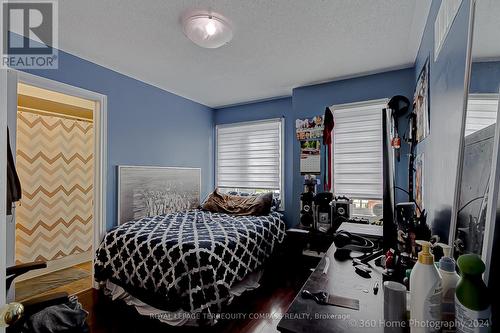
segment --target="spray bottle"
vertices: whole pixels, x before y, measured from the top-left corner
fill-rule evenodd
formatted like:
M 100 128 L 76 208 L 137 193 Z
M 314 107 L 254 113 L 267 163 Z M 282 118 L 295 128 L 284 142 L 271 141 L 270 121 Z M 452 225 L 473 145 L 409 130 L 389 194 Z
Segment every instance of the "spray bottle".
M 490 299 L 488 289 L 483 280 L 482 275 L 485 270 L 485 265 L 479 256 L 475 254 L 466 254 L 459 257 L 457 261 L 461 274 L 461 278 L 456 288 L 455 299 L 455 306 L 457 333 L 483 333 L 491 332 L 491 312 Z

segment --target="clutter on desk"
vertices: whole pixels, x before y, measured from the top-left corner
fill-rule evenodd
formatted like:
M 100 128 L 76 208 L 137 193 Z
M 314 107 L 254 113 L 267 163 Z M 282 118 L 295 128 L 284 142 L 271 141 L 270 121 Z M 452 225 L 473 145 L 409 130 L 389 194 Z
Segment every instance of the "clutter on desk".
M 461 274 L 461 278 L 456 287 L 455 298 L 455 315 L 457 326 L 457 332 L 489 332 L 491 324 L 491 301 L 489 297 L 490 294 L 487 287 L 482 278 L 485 268 L 485 264 L 477 254 L 466 254 L 460 256 L 457 261 Z
M 411 272 L 410 279 L 410 317 L 411 321 L 421 323 L 437 322 L 441 320 L 442 279 L 440 274 L 437 268 L 434 264 L 434 258 L 431 252 L 431 243 L 426 241 L 416 241 L 422 248 L 418 255 L 418 260 Z M 425 332 L 426 330 L 421 331 Z
M 443 243 L 436 244 L 443 250 L 443 255 L 439 261 L 439 271 L 442 278 L 442 295 L 441 304 L 442 316 L 443 320 L 450 321 L 454 320 L 455 312 L 455 295 L 456 287 L 460 278 L 456 271 L 456 265 L 455 261 L 451 255 L 451 246 Z
M 344 196 L 335 196 L 330 192 L 322 192 L 316 193 L 317 185 L 321 182 L 313 175 L 306 175 L 304 178 L 304 191 L 300 197 L 300 221 L 303 226 L 312 228 L 314 230 L 324 232 L 334 232 L 343 222 L 348 221 L 358 223 L 366 223 L 361 219 L 351 219 L 352 204 L 352 200 Z
M 386 286 L 394 286 L 399 290 L 409 291 L 409 304 L 410 312 L 409 316 L 411 332 L 438 332 L 430 327 L 420 327 L 418 323 L 440 323 L 446 327 L 455 327 L 457 332 L 488 332 L 491 325 L 490 294 L 482 278 L 485 266 L 480 257 L 474 254 L 467 254 L 459 257 L 456 264 L 451 253 L 451 247 L 447 244 L 436 242 L 437 237 L 431 237 L 432 242 L 425 240 L 415 240 L 416 245 L 422 249 L 418 253 L 418 259 L 412 267 L 411 256 L 396 249 L 391 249 L 386 252 L 381 263 L 386 267 L 383 274 L 384 282 L 384 319 L 391 321 L 400 321 L 398 309 L 403 308 L 399 305 L 394 307 L 393 305 L 403 302 L 403 297 L 398 301 Z M 363 277 L 366 272 L 359 272 L 366 268 L 359 259 L 353 259 L 353 264 L 357 269 L 357 273 Z M 403 284 L 399 283 L 400 273 L 404 267 Z M 438 264 L 436 264 L 435 259 L 437 253 L 442 254 Z M 457 265 L 461 273 L 460 278 L 456 271 Z M 395 299 L 387 300 L 391 297 Z
M 347 308 L 355 310 L 359 310 L 359 300 L 345 297 L 336 295 L 332 295 L 324 291 L 321 291 L 313 293 L 305 289 L 301 291 L 301 296 L 305 299 L 313 299 L 317 304 L 324 305 L 329 305 Z
M 384 320 L 388 322 L 406 322 L 407 295 L 406 287 L 398 282 L 392 281 L 385 281 L 383 284 L 384 294 Z M 391 332 L 395 332 L 392 329 Z

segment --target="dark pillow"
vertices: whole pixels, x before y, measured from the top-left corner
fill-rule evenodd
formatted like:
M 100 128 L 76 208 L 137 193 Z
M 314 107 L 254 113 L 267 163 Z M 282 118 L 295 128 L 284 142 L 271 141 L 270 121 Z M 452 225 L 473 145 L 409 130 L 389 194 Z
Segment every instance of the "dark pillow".
M 280 209 L 281 203 L 280 194 L 275 192 L 271 192 L 273 196 L 272 204 L 271 207 L 271 211 L 279 211 Z M 230 191 L 225 193 L 229 195 L 240 196 L 256 196 L 260 195 L 257 193 L 253 193 L 237 191 Z
M 273 200 L 273 196 L 271 192 L 265 193 L 260 195 L 248 196 L 231 195 L 218 192 L 217 189 L 205 200 L 201 208 L 212 212 L 225 213 L 238 216 L 257 215 L 267 215 L 270 213 Z

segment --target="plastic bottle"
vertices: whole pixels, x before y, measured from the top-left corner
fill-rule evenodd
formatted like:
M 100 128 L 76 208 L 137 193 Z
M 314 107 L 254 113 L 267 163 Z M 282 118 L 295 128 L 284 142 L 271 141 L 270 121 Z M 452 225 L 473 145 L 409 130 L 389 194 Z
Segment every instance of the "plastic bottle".
M 418 253 L 418 261 L 412 269 L 410 277 L 410 329 L 411 333 L 418 333 L 439 332 L 441 319 L 442 279 L 438 270 L 434 264 L 434 258 L 430 251 L 431 244 L 426 241 L 416 241 L 422 247 L 422 251 Z
M 441 275 L 442 279 L 442 297 L 441 302 L 442 320 L 449 323 L 453 323 L 455 319 L 455 293 L 456 287 L 460 278 L 456 272 L 454 259 L 451 256 L 451 246 L 441 243 L 437 243 L 443 250 L 444 255 L 439 262 L 439 271 Z
M 457 261 L 461 274 L 461 278 L 456 288 L 455 299 L 455 313 L 456 317 L 457 333 L 477 333 L 490 332 L 491 320 L 490 322 L 491 312 L 488 289 L 482 279 L 482 274 L 485 270 L 485 266 L 480 257 L 475 254 L 467 254 L 459 257 Z

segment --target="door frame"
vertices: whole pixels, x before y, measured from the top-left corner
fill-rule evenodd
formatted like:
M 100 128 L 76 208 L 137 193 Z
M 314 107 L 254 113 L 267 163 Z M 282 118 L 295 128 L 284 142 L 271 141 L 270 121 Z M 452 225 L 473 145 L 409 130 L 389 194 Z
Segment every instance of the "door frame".
M 92 251 L 95 251 L 104 237 L 106 230 L 107 192 L 107 132 L 108 128 L 107 123 L 107 96 L 99 93 L 28 73 L 12 69 L 6 70 L 14 75 L 9 75 L 9 80 L 14 80 L 16 88 L 18 83 L 22 83 L 33 86 L 89 100 L 96 101 L 96 106 L 94 113 L 94 192 L 93 201 L 94 205 L 93 220 L 93 244 Z M 95 288 L 99 287 L 94 280 L 93 286 Z M 92 266 L 92 276 L 95 274 Z M 17 108 L 17 99 L 15 103 Z
M 5 288 L 6 274 L 6 212 L 6 190 L 7 186 L 6 182 L 7 168 L 6 164 L 7 160 L 7 115 L 8 103 L 7 98 L 8 74 L 6 69 L 0 69 L 0 281 L 2 284 L 0 288 L 0 310 L 6 303 L 6 292 Z M 0 326 L 0 333 L 6 332 L 4 328 Z

